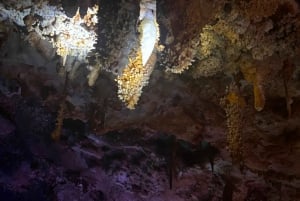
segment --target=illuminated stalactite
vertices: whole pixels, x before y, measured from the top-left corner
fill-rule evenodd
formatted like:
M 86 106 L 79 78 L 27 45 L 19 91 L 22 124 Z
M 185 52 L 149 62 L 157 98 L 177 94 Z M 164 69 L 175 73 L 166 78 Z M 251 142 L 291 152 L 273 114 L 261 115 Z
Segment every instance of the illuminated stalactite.
M 227 91 L 227 95 L 222 99 L 221 100 L 221 104 L 224 109 L 226 114 L 227 136 L 227 143 L 228 149 L 232 158 L 233 163 L 238 164 L 242 167 L 243 167 L 243 141 L 242 137 L 243 119 L 243 109 L 246 105 L 244 98 L 241 96 L 238 87 L 234 84 L 233 83 L 228 87 Z
M 118 86 L 118 95 L 120 99 L 124 102 L 129 109 L 134 109 L 134 108 L 137 103 L 142 92 L 143 81 L 144 77 L 144 69 L 142 63 L 142 56 L 140 52 L 141 51 L 139 51 L 136 58 L 133 60 L 129 60 L 129 63 L 123 71 L 122 75 L 118 76 L 116 82 L 117 80 Z
M 92 9 L 88 8 L 87 12 L 83 19 L 80 16 L 79 11 L 79 7 L 73 19 L 72 17 L 69 24 L 68 22 L 62 23 L 67 19 L 61 18 L 62 22 L 58 21 L 55 27 L 49 34 L 51 35 L 56 34 L 56 40 L 52 41 L 53 45 L 57 48 L 57 54 L 63 58 L 63 65 L 65 65 L 68 56 L 74 57 L 80 61 L 85 62 L 86 60 L 87 54 L 93 50 L 97 40 L 97 36 L 95 32 L 91 29 L 92 30 L 87 30 L 80 24 L 84 24 L 88 27 L 92 27 L 96 25 L 98 21 L 96 15 L 98 11 L 98 7 L 96 4 Z
M 156 56 L 154 55 L 151 56 L 149 62 L 144 67 L 142 64 L 142 58 L 140 50 L 137 54 L 136 58 L 132 60 L 130 59 L 128 64 L 123 71 L 123 73 L 119 76 L 118 76 L 116 80 L 118 84 L 118 95 L 119 99 L 123 101 L 125 103 L 126 107 L 130 109 L 134 109 L 142 93 L 142 91 L 143 87 L 147 85 L 151 74 L 153 70 L 155 62 L 156 62 Z
M 265 105 L 265 94 L 264 90 L 263 81 L 264 81 L 262 75 L 261 75 L 257 72 L 257 68 L 252 66 L 251 63 L 244 62 L 241 67 L 241 70 L 243 74 L 244 78 L 247 82 L 253 86 L 254 104 L 254 108 L 258 111 L 264 110 L 263 109 Z
M 140 25 L 138 29 L 140 34 L 140 45 L 142 57 L 142 64 L 144 67 L 147 63 L 154 49 L 154 48 L 158 41 L 159 37 L 159 30 L 158 25 L 156 19 L 156 1 L 141 1 L 140 8 L 140 14 L 139 18 L 140 22 Z
M 139 41 L 140 44 L 138 48 L 136 56 L 133 59 L 129 58 L 129 62 L 123 71 L 122 74 L 118 76 L 116 80 L 118 84 L 118 93 L 119 99 L 123 101 L 128 109 L 134 109 L 141 95 L 143 87 L 147 85 L 155 64 L 156 58 L 154 49 L 158 42 L 159 38 L 159 30 L 158 25 L 156 21 L 156 1 L 141 1 L 140 8 L 140 17 L 139 15 L 140 24 L 138 28 L 140 34 Z
M 87 9 L 86 15 L 81 19 L 78 8 L 77 12 L 74 17 L 70 18 L 64 13 L 61 8 L 55 6 L 51 6 L 46 2 L 42 1 L 38 4 L 36 4 L 30 0 L 25 2 L 22 1 L 12 7 L 13 8 L 6 9 L 4 5 L 0 4 L 0 8 L 1 14 L 0 19 L 3 20 L 8 19 L 20 26 L 24 27 L 26 26 L 28 32 L 30 32 L 27 38 L 28 41 L 36 41 L 36 37 L 50 42 L 56 50 L 57 55 L 61 56 L 63 66 L 66 65 L 68 57 L 71 59 L 70 64 L 71 66 L 74 60 L 78 61 L 82 63 L 86 63 L 88 54 L 95 48 L 94 46 L 97 41 L 97 35 L 95 31 L 95 26 L 98 22 L 97 15 L 98 9 L 98 5 Z M 73 67 L 68 66 L 69 70 Z M 33 39 L 29 37 L 35 37 Z M 34 45 L 36 43 L 30 43 Z M 39 18 L 35 16 L 40 16 Z

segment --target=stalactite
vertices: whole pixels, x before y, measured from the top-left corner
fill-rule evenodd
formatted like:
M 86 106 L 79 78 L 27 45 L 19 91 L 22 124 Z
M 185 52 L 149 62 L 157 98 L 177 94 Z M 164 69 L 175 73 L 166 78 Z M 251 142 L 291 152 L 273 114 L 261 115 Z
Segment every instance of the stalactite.
M 265 103 L 265 95 L 263 83 L 264 82 L 263 78 L 261 74 L 257 72 L 257 68 L 252 66 L 252 64 L 248 62 L 244 62 L 241 67 L 241 70 L 243 74 L 245 80 L 250 84 L 252 84 L 253 88 L 254 103 L 254 107 L 257 111 L 261 111 L 264 109 Z
M 60 102 L 60 106 L 56 120 L 56 123 L 54 131 L 51 134 L 52 139 L 57 141 L 58 140 L 60 139 L 62 131 L 63 126 L 63 122 L 65 114 L 66 106 L 66 102 L 67 90 L 69 79 L 69 74 L 70 73 L 66 72 L 65 79 L 64 87 L 63 89 L 62 96 Z
M 56 123 L 54 131 L 51 134 L 51 136 L 53 140 L 58 141 L 60 139 L 62 131 L 63 125 L 64 116 L 66 104 L 65 105 L 65 101 L 63 101 L 60 105 L 60 110 L 59 108 L 58 114 L 56 119 Z
M 291 80 L 293 73 L 295 69 L 295 65 L 289 60 L 285 60 L 282 69 L 282 75 L 284 87 L 285 93 L 286 103 L 286 107 L 288 114 L 288 118 L 290 118 L 292 114 L 292 110 L 291 105 L 293 101 L 290 94 L 288 84 L 289 86 L 289 81 Z
M 228 149 L 232 158 L 233 163 L 240 165 L 241 169 L 243 166 L 243 141 L 242 137 L 243 117 L 243 109 L 246 105 L 244 98 L 241 96 L 238 87 L 233 83 L 228 87 L 227 91 L 227 95 L 222 99 L 221 100 L 221 104 L 224 109 L 226 114 L 227 134 L 227 143 Z

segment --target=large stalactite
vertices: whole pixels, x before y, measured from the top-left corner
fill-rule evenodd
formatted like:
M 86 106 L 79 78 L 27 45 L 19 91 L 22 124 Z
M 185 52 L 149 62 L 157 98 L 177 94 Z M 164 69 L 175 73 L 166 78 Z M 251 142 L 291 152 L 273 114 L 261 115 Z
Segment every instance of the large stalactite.
M 53 150 L 52 144 L 70 147 L 66 155 L 64 147 L 58 151 L 68 163 L 68 154 L 77 159 L 82 169 L 94 167 L 99 177 L 95 178 L 96 188 L 104 173 L 101 168 L 113 169 L 105 187 L 116 187 L 125 188 L 143 200 L 149 200 L 153 197 L 166 196 L 164 200 L 200 200 L 205 198 L 229 200 L 297 200 L 299 196 L 300 182 L 299 162 L 300 150 L 300 91 L 299 87 L 300 75 L 300 3 L 295 0 L 236 0 L 232 1 L 184 0 L 131 0 L 55 1 L 10 1 L 0 1 L 0 122 L 8 126 L 0 131 L 1 143 L 8 139 L 7 133 L 15 127 L 24 131 L 35 151 L 41 148 L 34 143 L 37 136 L 51 145 L 48 149 Z M 91 172 L 80 172 L 82 178 L 91 181 Z M 4 184 L 0 178 L 0 184 L 6 188 L 17 187 L 15 183 Z M 134 184 L 137 175 L 143 176 L 140 186 Z M 1 149 L 7 148 L 8 140 L 0 149 L 0 155 L 6 154 Z M 93 197 L 78 189 L 77 194 Z M 55 188 L 57 194 L 68 191 Z M 70 129 L 70 124 L 77 124 L 76 129 Z M 152 177 L 146 175 L 148 171 L 156 175 Z M 32 171 L 28 167 L 19 171 Z M 51 136 L 59 141 L 51 142 Z M 5 164 L 0 156 L 1 167 Z M 131 167 L 134 177 L 128 172 Z M 52 156 L 49 160 L 60 160 Z M 113 196 L 117 197 L 117 191 L 113 191 Z M 45 166 L 50 165 L 45 158 Z M 209 174 L 213 166 L 214 174 Z M 57 186 L 65 186 L 62 181 Z M 10 141 L 14 147 L 17 142 Z M 141 170 L 139 163 L 146 171 Z

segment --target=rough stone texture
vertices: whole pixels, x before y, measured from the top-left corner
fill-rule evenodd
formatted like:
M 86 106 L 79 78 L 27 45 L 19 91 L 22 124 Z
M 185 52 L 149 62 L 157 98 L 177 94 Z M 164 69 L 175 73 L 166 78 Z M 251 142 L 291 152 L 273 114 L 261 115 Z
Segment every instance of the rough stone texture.
M 36 47 L 32 47 L 24 40 L 25 30 L 7 22 L 1 22 L 0 101 L 0 200 L 108 200 L 152 201 L 167 200 L 205 201 L 210 200 L 243 201 L 299 201 L 300 183 L 300 80 L 299 41 L 296 36 L 299 32 L 299 1 L 285 1 L 279 5 L 277 1 L 272 1 L 273 8 L 266 14 L 254 15 L 253 11 L 258 1 L 197 1 L 167 0 L 158 2 L 157 13 L 161 31 L 161 42 L 166 49 L 158 54 L 157 64 L 135 110 L 129 110 L 118 100 L 114 74 L 121 72 L 129 53 L 124 50 L 129 40 L 135 42 L 134 18 L 138 13 L 136 1 L 127 0 L 120 12 L 114 12 L 110 22 L 109 11 L 114 6 L 107 1 L 100 1 L 100 11 L 99 40 L 106 33 L 106 41 L 100 40 L 97 46 L 101 64 L 106 64 L 107 72 L 101 71 L 93 87 L 89 87 L 86 78 L 89 72 L 83 65 L 74 71 L 66 83 L 65 77 L 58 74 L 59 58 L 46 56 Z M 194 75 L 195 72 L 204 72 L 202 60 L 203 52 L 209 52 L 211 59 L 218 57 L 223 65 L 208 76 Z M 191 70 L 179 75 L 164 72 L 166 67 L 170 68 L 188 62 Z M 199 41 L 201 33 L 219 39 L 218 44 Z M 71 17 L 76 10 L 74 6 L 64 3 L 63 7 Z M 62 123 L 58 142 L 53 139 L 53 132 L 57 126 Z M 122 19 L 119 31 L 111 32 L 119 26 L 115 22 Z M 116 0 L 116 11 L 123 3 Z M 125 11 L 133 11 L 128 17 Z M 56 6 L 59 1 L 50 1 Z M 203 44 L 211 45 L 208 49 Z

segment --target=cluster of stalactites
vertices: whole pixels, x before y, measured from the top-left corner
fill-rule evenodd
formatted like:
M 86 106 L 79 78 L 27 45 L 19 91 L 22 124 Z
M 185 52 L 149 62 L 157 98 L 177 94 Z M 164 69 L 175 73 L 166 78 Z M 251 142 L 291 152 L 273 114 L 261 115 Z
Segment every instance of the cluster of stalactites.
M 98 22 L 96 15 L 98 11 L 98 6 L 96 5 L 92 8 L 88 8 L 86 14 L 82 19 L 79 12 L 79 7 L 76 13 L 71 20 L 71 27 L 75 29 L 75 28 L 79 28 L 76 33 L 75 31 L 71 33 L 72 29 L 69 29 L 69 33 L 66 29 L 63 33 L 61 40 L 57 40 L 54 44 L 55 47 L 57 47 L 57 54 L 63 58 L 63 66 L 65 63 L 67 55 L 73 56 L 77 56 L 82 57 L 82 61 L 86 57 L 88 52 L 89 52 L 93 49 L 97 39 L 96 33 L 92 30 L 87 30 L 80 24 L 84 24 L 88 27 L 94 27 Z
M 17 2 L 17 5 L 12 5 L 8 8 L 0 3 L 0 9 L 1 13 L 0 20 L 4 20 L 8 19 L 21 26 L 25 26 L 30 33 L 27 38 L 28 41 L 33 41 L 42 39 L 50 42 L 56 50 L 57 54 L 62 57 L 62 64 L 65 66 L 68 56 L 81 63 L 86 62 L 87 55 L 93 50 L 97 40 L 97 35 L 94 28 L 98 21 L 97 19 L 98 5 L 88 9 L 85 16 L 82 19 L 79 14 L 79 8 L 74 17 L 70 18 L 67 16 L 61 8 L 55 6 L 51 6 L 45 1 L 41 1 L 37 4 L 30 0 Z M 35 17 L 40 15 L 40 18 Z
M 85 16 L 82 19 L 79 14 L 79 8 L 74 17 L 70 18 L 65 14 L 61 8 L 54 6 L 50 6 L 46 1 L 42 1 L 38 4 L 37 4 L 29 0 L 25 2 L 22 1 L 16 4 L 20 4 L 20 9 L 16 6 L 8 8 L 0 4 L 1 18 L 10 20 L 21 26 L 25 26 L 30 33 L 27 38 L 28 41 L 36 40 L 30 37 L 37 37 L 40 39 L 46 40 L 50 42 L 56 50 L 57 54 L 62 57 L 62 64 L 65 65 L 68 56 L 73 57 L 73 60 L 76 60 L 82 63 L 86 62 L 87 55 L 93 50 L 97 40 L 97 35 L 93 27 L 98 23 L 97 15 L 98 9 L 98 5 L 88 9 Z M 40 15 L 40 18 L 35 17 Z M 25 9 L 22 8 L 26 5 Z
M 66 15 L 60 18 L 57 18 L 58 21 L 51 31 L 51 34 L 56 34 L 57 36 L 55 41 L 51 41 L 56 49 L 57 54 L 63 58 L 63 65 L 65 65 L 68 56 L 74 57 L 81 62 L 85 62 L 87 56 L 89 52 L 94 49 L 94 45 L 96 44 L 97 40 L 97 36 L 96 32 L 92 29 L 87 29 L 81 25 L 84 24 L 88 27 L 93 27 L 97 24 L 98 20 L 96 15 L 98 11 L 98 6 L 96 5 L 92 8 L 88 8 L 86 15 L 81 19 L 79 12 L 79 7 L 75 15 L 71 18 L 69 22 L 65 19 Z
M 154 49 L 157 44 L 159 37 L 159 30 L 158 25 L 156 19 L 156 0 L 142 0 L 140 4 L 140 14 L 139 18 L 140 24 L 138 28 L 140 33 L 139 40 L 139 45 L 136 56 L 133 58 L 129 58 L 129 63 L 124 69 L 121 75 L 118 76 L 116 80 L 118 84 L 118 95 L 120 99 L 124 102 L 129 109 L 134 109 L 141 95 L 143 87 L 147 85 L 155 63 Z
M 199 45 L 196 43 L 183 43 L 171 50 L 171 53 L 179 49 L 175 54 L 168 54 L 175 57 L 177 62 L 172 65 L 167 70 L 174 73 L 181 73 L 188 69 L 193 63 L 193 77 L 195 78 L 212 76 L 227 69 L 231 69 L 232 61 L 238 61 L 242 54 L 251 56 L 253 61 L 261 61 L 271 56 L 276 55 L 287 57 L 293 56 L 299 40 L 299 18 L 300 6 L 293 0 L 251 0 L 247 1 L 240 1 L 237 3 L 232 2 L 225 5 L 230 5 L 229 11 L 222 7 L 217 11 L 214 17 L 214 23 L 205 25 L 199 35 Z M 256 88 L 256 92 L 261 89 Z

